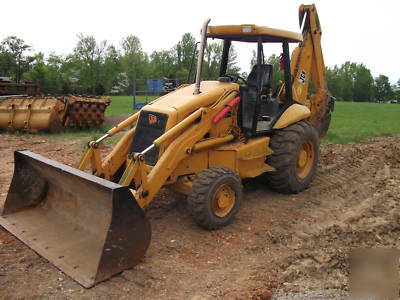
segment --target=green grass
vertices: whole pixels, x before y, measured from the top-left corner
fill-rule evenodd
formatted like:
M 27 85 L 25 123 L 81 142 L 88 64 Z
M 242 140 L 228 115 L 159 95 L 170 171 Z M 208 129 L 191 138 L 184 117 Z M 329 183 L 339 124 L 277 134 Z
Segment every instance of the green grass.
M 111 102 L 110 106 L 106 109 L 106 115 L 110 115 L 127 114 L 134 112 L 133 107 L 133 96 L 111 96 Z M 136 96 L 136 99 L 137 103 L 145 103 L 146 101 L 146 96 Z M 148 95 L 147 100 L 149 102 L 156 98 L 155 96 L 149 96 Z
M 335 109 L 332 115 L 332 120 L 330 128 L 327 135 L 323 141 L 342 144 L 350 142 L 356 142 L 367 138 L 381 136 L 388 136 L 396 134 L 400 134 L 400 105 L 390 104 L 364 103 L 348 102 L 335 102 Z

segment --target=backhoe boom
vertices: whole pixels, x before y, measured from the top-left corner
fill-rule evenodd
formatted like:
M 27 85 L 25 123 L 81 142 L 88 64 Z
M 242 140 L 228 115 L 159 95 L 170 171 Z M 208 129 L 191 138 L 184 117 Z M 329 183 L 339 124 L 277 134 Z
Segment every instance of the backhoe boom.
M 330 114 L 333 109 L 334 100 L 329 93 L 326 80 L 325 67 L 321 44 L 321 38 L 322 32 L 316 7 L 313 3 L 312 5 L 301 5 L 299 8 L 299 23 L 302 28 L 303 42 L 299 43 L 299 46 L 294 49 L 291 60 L 291 68 L 293 83 L 293 98 L 298 102 L 309 107 L 311 112 L 309 122 L 317 128 L 321 137 L 325 136 L 330 122 Z M 310 80 L 312 81 L 313 93 L 309 95 Z

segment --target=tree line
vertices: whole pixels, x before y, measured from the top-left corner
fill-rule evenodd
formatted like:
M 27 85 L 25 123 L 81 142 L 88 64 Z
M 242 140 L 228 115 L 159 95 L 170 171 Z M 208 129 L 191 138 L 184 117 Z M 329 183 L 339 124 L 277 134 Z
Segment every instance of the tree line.
M 347 61 L 340 66 L 336 65 L 332 68 L 327 67 L 326 74 L 328 87 L 333 96 L 340 100 L 349 101 L 356 101 L 361 102 L 374 100 L 379 101 L 385 101 L 397 99 L 400 99 L 400 78 L 396 85 L 391 86 L 389 79 L 386 75 L 381 74 L 375 78 L 371 75 L 371 71 L 365 65 Z
M 10 77 L 13 81 L 18 82 L 26 81 L 39 83 L 43 93 L 56 94 L 67 94 L 71 93 L 100 95 L 107 94 L 131 94 L 133 79 L 158 78 L 178 78 L 182 82 L 187 80 L 192 81 L 195 72 L 196 58 L 193 59 L 193 53 L 196 48 L 196 39 L 189 33 L 185 33 L 180 40 L 170 49 L 145 53 L 138 37 L 131 35 L 123 38 L 118 48 L 106 41 L 97 41 L 94 36 L 79 34 L 77 42 L 71 54 L 61 55 L 52 52 L 46 57 L 42 52 L 34 53 L 33 47 L 21 39 L 15 36 L 6 37 L 0 44 L 0 76 Z M 371 75 L 371 71 L 364 65 L 351 62 L 347 62 L 339 66 L 328 67 L 326 71 L 328 87 L 333 95 L 339 100 L 352 101 L 363 101 L 400 99 L 400 78 L 396 86 L 391 86 L 388 77 L 382 74 L 375 78 Z M 206 79 L 216 79 L 219 74 L 219 65 L 222 52 L 222 43 L 214 41 L 206 45 L 202 77 Z M 273 83 L 275 87 L 283 77 L 282 73 L 279 69 L 279 56 L 274 54 L 266 58 L 266 62 L 274 66 Z M 245 75 L 238 66 L 236 50 L 233 46 L 230 52 L 228 73 Z M 250 64 L 255 65 L 255 57 L 250 58 Z
M 70 54 L 64 55 L 59 55 L 52 53 L 47 57 L 42 53 L 33 53 L 33 48 L 20 38 L 13 36 L 5 38 L 0 45 L 0 76 L 10 77 L 15 82 L 27 81 L 39 83 L 43 93 L 62 94 L 74 93 L 83 94 L 131 94 L 133 79 L 158 78 L 166 77 L 186 80 L 192 67 L 191 77 L 194 76 L 196 60 L 192 62 L 193 52 L 196 47 L 196 40 L 190 33 L 185 33 L 180 40 L 171 49 L 146 53 L 143 49 L 138 37 L 130 35 L 122 39 L 118 48 L 106 41 L 98 41 L 92 36 L 79 34 L 77 43 Z M 213 42 L 208 44 L 205 50 L 205 59 L 203 67 L 203 77 L 207 79 L 217 78 L 219 70 L 219 61 L 222 51 L 222 43 Z M 240 69 L 237 65 L 237 55 L 234 48 L 230 55 L 229 73 L 238 73 Z

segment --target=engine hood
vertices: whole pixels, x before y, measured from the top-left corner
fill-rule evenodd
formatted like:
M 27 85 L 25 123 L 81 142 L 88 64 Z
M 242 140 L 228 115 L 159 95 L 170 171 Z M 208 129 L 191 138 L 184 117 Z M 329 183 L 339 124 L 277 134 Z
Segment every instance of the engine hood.
M 211 105 L 223 95 L 227 90 L 235 90 L 239 91 L 239 85 L 235 83 L 214 81 L 201 81 L 201 93 L 193 96 L 194 84 L 189 85 L 178 89 L 157 99 L 151 103 L 143 107 L 142 109 L 148 111 L 153 111 L 164 112 L 171 114 L 174 110 L 176 114 L 176 121 L 180 121 L 199 107 L 205 107 Z

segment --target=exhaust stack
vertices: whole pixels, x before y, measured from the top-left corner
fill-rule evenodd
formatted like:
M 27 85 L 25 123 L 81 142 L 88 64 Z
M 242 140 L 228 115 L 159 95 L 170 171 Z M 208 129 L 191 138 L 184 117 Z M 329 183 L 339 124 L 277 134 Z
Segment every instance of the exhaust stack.
M 209 17 L 203 24 L 203 25 L 201 33 L 201 39 L 199 53 L 197 64 L 196 74 L 195 87 L 193 94 L 195 95 L 201 93 L 200 89 L 201 75 L 205 48 L 206 44 L 207 28 L 209 23 L 211 19 Z

